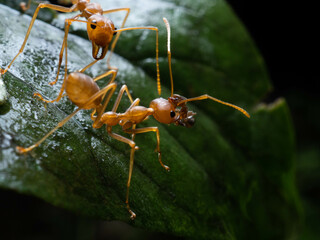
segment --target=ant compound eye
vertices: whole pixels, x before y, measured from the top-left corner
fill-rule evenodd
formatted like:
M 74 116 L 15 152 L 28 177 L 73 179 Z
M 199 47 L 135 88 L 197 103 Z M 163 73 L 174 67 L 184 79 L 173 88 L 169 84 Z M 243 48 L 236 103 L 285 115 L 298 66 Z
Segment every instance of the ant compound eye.
M 115 36 L 117 33 L 118 32 L 114 32 L 113 35 Z M 113 29 L 116 30 L 117 30 L 117 28 Z
M 174 111 L 170 111 L 170 114 L 171 118 L 175 117 L 176 113 Z
M 94 20 L 94 21 L 91 22 L 95 24 L 92 24 L 89 26 L 93 29 L 97 29 L 95 28 L 98 26 L 94 25 L 98 22 Z

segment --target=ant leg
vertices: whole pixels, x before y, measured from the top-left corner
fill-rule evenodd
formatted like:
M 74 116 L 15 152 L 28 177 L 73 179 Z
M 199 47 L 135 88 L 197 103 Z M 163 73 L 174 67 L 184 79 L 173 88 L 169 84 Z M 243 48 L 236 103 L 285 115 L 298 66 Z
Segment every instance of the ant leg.
M 70 26 L 72 23 L 72 22 L 77 20 L 81 15 L 79 14 L 74 17 L 70 19 L 66 19 L 65 22 L 65 33 L 61 49 L 59 55 L 59 61 L 57 71 L 56 79 L 48 84 L 53 85 L 57 83 L 59 76 L 61 66 L 62 62 L 63 54 L 65 47 L 69 31 Z M 67 61 L 65 64 L 67 69 Z M 70 22 L 70 25 L 66 24 L 69 22 Z
M 135 106 L 139 104 L 140 100 L 138 98 L 133 101 L 133 99 L 126 85 L 123 85 L 120 90 L 119 92 L 116 100 L 111 111 L 114 112 L 116 112 L 121 100 L 124 93 L 126 91 L 128 97 L 131 103 L 130 107 L 127 109 L 130 109 Z M 100 109 L 97 109 L 98 113 L 99 113 L 97 117 L 94 116 L 95 112 L 95 109 L 91 114 L 91 118 L 94 122 L 93 126 L 94 128 L 98 128 L 105 124 L 105 123 L 100 121 L 101 118 L 106 108 L 111 96 L 114 92 L 113 90 L 107 97 L 107 98 L 103 105 Z
M 83 68 L 78 70 L 78 72 L 81 72 L 82 73 L 95 64 L 102 59 L 98 59 L 100 60 L 95 60 Z M 108 69 L 111 70 L 118 71 L 118 68 L 117 67 L 109 66 L 108 65 Z
M 131 103 L 131 107 L 130 105 L 129 109 L 133 107 L 132 103 L 136 104 L 134 106 L 139 104 L 140 99 L 136 99 L 134 102 L 133 99 L 129 91 L 127 86 L 125 85 L 123 85 L 120 90 L 116 100 L 112 109 L 113 112 L 116 112 L 122 98 L 124 92 L 126 92 L 129 99 Z
M 99 76 L 93 79 L 95 82 L 102 79 L 103 78 L 111 74 L 112 74 L 112 76 L 108 84 L 107 85 L 107 86 L 113 83 L 116 77 L 117 73 L 117 71 L 112 70 L 108 70 L 110 71 L 107 71 Z M 101 112 L 100 116 L 97 116 L 100 118 L 105 109 L 107 105 L 108 104 L 104 104 L 102 108 L 98 111 Z M 97 118 L 93 115 L 96 113 L 96 110 L 94 110 L 91 114 L 91 118 L 93 121 Z M 103 100 L 105 97 L 105 93 L 102 98 Z M 111 94 L 110 92 L 110 96 L 112 95 L 114 91 Z
M 85 67 L 77 71 L 79 72 L 83 73 L 83 72 L 92 66 L 100 60 L 95 60 L 89 64 Z
M 130 13 L 130 8 L 120 8 L 118 9 L 107 10 L 102 13 L 104 14 L 108 14 L 109 13 L 121 11 L 125 11 L 127 12 L 123 20 L 120 29 L 124 28 L 124 26 Z M 115 67 L 111 67 L 110 64 L 110 60 L 112 55 L 114 51 L 115 46 L 120 36 L 120 32 L 119 35 L 118 33 L 112 43 L 109 56 L 108 55 L 107 61 L 107 65 L 109 69 L 115 69 Z
M 206 94 L 196 97 L 183 100 L 177 104 L 179 105 L 178 106 L 184 103 L 192 101 L 195 101 L 209 99 L 217 102 L 222 104 L 233 108 L 239 111 L 247 117 L 250 118 L 250 116 L 248 112 L 242 108 L 230 103 L 226 102 L 223 101 L 213 97 L 207 94 Z
M 61 87 L 60 91 L 56 99 L 52 100 L 48 100 L 44 99 L 40 93 L 36 93 L 33 95 L 37 97 L 41 100 L 47 103 L 59 102 L 62 97 L 63 97 L 63 93 L 65 89 L 65 82 L 67 78 L 67 39 L 70 26 L 74 21 L 83 22 L 85 21 L 83 21 L 75 19 L 66 19 L 65 22 L 65 34 L 61 51 L 62 53 L 64 48 L 65 52 L 65 71 L 63 83 Z M 56 80 L 53 84 L 57 81 L 59 73 L 60 65 L 61 65 L 61 61 L 59 61 L 59 64 L 57 76 Z M 61 57 L 63 56 L 61 55 L 60 55 Z M 78 17 L 77 15 L 76 17 Z
M 48 100 L 44 99 L 42 95 L 41 94 L 37 92 L 33 94 L 34 97 L 38 97 L 38 99 L 44 102 L 49 103 L 60 102 L 58 101 L 62 100 L 60 99 L 66 95 L 64 94 L 63 93 L 65 89 L 65 79 L 60 90 L 59 94 L 56 99 L 52 100 Z
M 65 84 L 67 76 L 67 38 L 70 24 L 67 20 L 65 23 L 65 36 L 63 41 L 63 45 L 61 51 L 62 52 L 64 48 L 65 50 L 65 73 L 63 83 L 61 87 L 60 91 L 56 99 L 52 100 L 47 100 L 43 98 L 41 94 L 37 92 L 35 94 L 34 92 L 34 97 L 38 97 L 41 101 L 43 101 L 47 103 L 59 102 L 63 95 L 63 93 L 65 89 Z M 59 74 L 60 66 L 61 66 L 61 62 L 59 59 L 59 63 L 57 77 L 55 82 L 53 82 L 53 84 L 49 83 L 52 85 L 56 82 L 58 78 Z M 61 55 L 60 55 L 61 57 L 63 56 Z
M 125 24 L 130 13 L 130 8 L 118 8 L 116 9 L 112 9 L 103 11 L 103 14 L 107 14 L 120 11 L 127 11 L 127 12 L 124 18 L 122 23 L 121 28 L 123 28 Z
M 157 146 L 155 151 L 158 152 L 158 159 L 161 165 L 165 170 L 170 171 L 170 168 L 168 166 L 164 165 L 161 159 L 160 142 L 160 136 L 158 127 L 144 127 L 146 128 L 130 129 L 124 130 L 125 132 L 130 134 L 134 134 L 134 135 L 139 133 L 154 132 L 156 133 L 157 141 Z
M 158 39 L 158 28 L 156 27 L 127 27 L 129 28 L 124 28 L 115 30 L 114 32 L 118 32 L 119 33 L 124 31 L 133 30 L 143 29 L 147 30 L 151 30 L 156 31 L 156 61 L 157 79 L 157 86 L 158 94 L 161 95 L 161 89 L 160 78 L 159 63 L 159 59 L 158 55 L 159 55 L 158 45 L 159 40 Z
M 101 117 L 103 114 L 110 100 L 112 95 L 114 94 L 117 84 L 113 82 L 117 74 L 117 72 L 113 70 L 110 70 L 105 73 L 101 75 L 94 79 L 94 81 L 97 81 L 104 77 L 109 75 L 111 74 L 113 75 L 108 85 L 98 92 L 100 98 L 101 95 L 102 97 L 102 99 L 103 105 L 101 105 L 92 111 L 91 115 L 91 119 L 94 121 L 93 126 L 95 128 L 100 128 L 104 123 L 100 121 Z M 96 117 L 95 114 L 97 111 L 98 115 Z M 111 89 L 111 90 L 109 93 L 109 89 Z M 92 103 L 91 101 L 90 104 Z M 103 101 L 104 99 L 104 103 Z
M 25 38 L 19 51 L 10 63 L 5 69 L 0 69 L 0 75 L 2 75 L 6 73 L 16 59 L 23 51 L 32 28 L 39 11 L 42 8 L 48 8 L 54 10 L 63 12 L 67 13 L 68 12 L 72 12 L 76 10 L 76 5 L 71 6 L 73 7 L 68 8 L 52 4 L 42 3 L 40 3 L 35 11 L 33 16 L 26 34 Z
M 21 147 L 20 146 L 16 147 L 17 152 L 21 154 L 24 153 L 26 153 L 30 151 L 36 147 L 37 147 L 47 138 L 59 128 L 61 127 L 73 117 L 81 108 L 79 108 L 77 109 L 63 120 L 62 121 L 58 123 L 58 125 L 49 132 L 41 139 L 37 142 L 29 147 L 25 148 Z
M 30 151 L 36 147 L 37 147 L 47 138 L 59 128 L 61 127 L 67 122 L 80 110 L 84 108 L 88 105 L 89 105 L 102 95 L 104 95 L 108 90 L 109 92 L 110 88 L 112 93 L 116 90 L 116 83 L 111 83 L 113 84 L 110 84 L 103 89 L 98 92 L 88 99 L 88 100 L 83 106 L 78 108 L 72 113 L 63 120 L 62 121 L 58 123 L 59 124 L 44 136 L 44 137 L 34 144 L 27 148 L 17 147 L 16 150 L 20 153 L 25 153 Z M 107 100 L 109 101 L 112 94 Z
M 111 74 L 112 74 L 112 76 L 108 84 L 112 84 L 110 83 L 114 82 L 115 79 L 117 74 L 117 71 L 113 70 L 109 70 L 104 73 L 93 79 L 95 81 L 101 80 L 102 78 L 106 77 Z
M 129 217 L 133 220 L 135 219 L 136 215 L 131 209 L 129 205 L 129 191 L 131 180 L 133 167 L 134 161 L 134 156 L 135 150 L 139 149 L 138 148 L 135 143 L 135 142 L 129 139 L 117 134 L 112 132 L 112 127 L 108 125 L 107 130 L 108 134 L 113 138 L 119 141 L 126 143 L 131 147 L 130 158 L 129 171 L 127 183 L 126 200 L 126 205 L 129 212 L 131 216 Z
M 128 144 L 131 148 L 130 159 L 129 172 L 127 184 L 126 201 L 126 205 L 129 212 L 132 220 L 135 219 L 136 215 L 130 208 L 129 203 L 129 191 L 132 174 L 134 159 L 134 154 L 135 150 L 138 150 L 138 147 L 136 146 L 134 141 L 135 133 L 132 134 L 132 138 L 131 140 L 120 135 L 116 134 L 112 132 L 112 126 L 107 126 L 107 131 L 110 136 L 117 140 Z M 116 112 L 117 109 L 124 93 L 126 90 L 129 100 L 130 98 L 131 104 L 130 108 L 129 109 L 139 104 L 140 100 L 141 99 L 135 99 L 135 101 L 133 101 L 132 97 L 126 85 L 123 85 L 119 92 L 118 96 L 116 100 L 112 109 L 112 112 Z M 135 124 L 133 124 L 132 128 L 135 129 Z

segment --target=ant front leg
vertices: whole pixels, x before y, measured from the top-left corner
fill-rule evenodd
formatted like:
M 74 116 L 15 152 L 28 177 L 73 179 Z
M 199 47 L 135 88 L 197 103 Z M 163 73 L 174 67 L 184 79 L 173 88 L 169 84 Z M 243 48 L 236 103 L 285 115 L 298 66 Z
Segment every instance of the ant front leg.
M 156 31 L 156 62 L 157 80 L 157 86 L 158 94 L 161 95 L 161 89 L 160 78 L 159 63 L 159 59 L 158 55 L 159 55 L 158 45 L 159 40 L 158 39 L 158 28 L 156 27 L 127 27 L 129 28 L 124 28 L 115 30 L 114 32 L 118 32 L 119 33 L 124 31 L 133 30 L 139 30 L 137 29 L 144 30 L 149 30 Z
M 78 72 L 81 72 L 82 73 L 92 66 L 97 63 L 100 59 L 96 59 L 98 60 L 95 60 L 83 68 L 78 70 Z M 117 68 L 116 71 L 118 70 Z
M 6 73 L 16 59 L 23 51 L 35 21 L 39 11 L 42 8 L 47 8 L 58 11 L 67 13 L 68 12 L 72 12 L 76 10 L 76 5 L 71 6 L 73 7 L 68 8 L 52 4 L 42 3 L 40 3 L 35 11 L 33 16 L 26 34 L 25 38 L 19 51 L 15 56 L 13 59 L 5 69 L 0 69 L 0 75 L 2 75 Z
M 124 28 L 124 26 L 130 13 L 130 8 L 121 8 L 117 9 L 114 9 L 103 11 L 103 14 L 107 14 L 120 11 L 125 11 L 127 12 L 123 20 L 120 29 Z M 107 65 L 109 69 L 112 69 L 117 70 L 117 68 L 113 67 L 110 66 L 110 60 L 112 55 L 114 51 L 115 46 L 119 38 L 121 33 L 118 33 L 112 43 L 109 56 L 108 55 L 107 61 Z

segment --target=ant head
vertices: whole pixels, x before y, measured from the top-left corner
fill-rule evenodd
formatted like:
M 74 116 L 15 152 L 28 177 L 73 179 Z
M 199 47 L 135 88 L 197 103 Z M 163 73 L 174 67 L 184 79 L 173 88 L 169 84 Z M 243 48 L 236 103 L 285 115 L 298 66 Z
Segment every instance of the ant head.
M 168 124 L 170 124 L 176 121 L 177 117 L 175 110 L 175 106 L 166 99 L 162 98 L 156 98 L 158 99 L 154 99 L 150 104 L 150 108 L 154 109 L 154 111 L 153 115 L 156 120 L 161 123 Z
M 108 51 L 108 47 L 113 37 L 115 29 L 113 22 L 109 19 L 104 16 L 100 15 L 93 15 L 88 19 L 87 24 L 87 30 L 89 39 L 92 43 L 92 52 L 93 58 L 97 59 L 95 60 L 103 59 Z
M 191 127 L 194 125 L 195 121 L 194 116 L 196 113 L 189 111 L 185 103 L 179 104 L 180 101 L 187 99 L 179 95 L 176 94 L 171 97 L 167 98 L 169 99 L 158 98 L 154 100 L 150 103 L 150 108 L 154 109 L 153 117 L 159 122 L 167 124 L 176 123 L 174 124 L 178 126 Z
M 174 106 L 175 106 L 177 117 L 175 124 L 179 126 L 189 127 L 193 127 L 195 122 L 195 120 L 194 116 L 197 114 L 192 111 L 189 111 L 187 106 L 185 100 L 187 100 L 186 98 L 177 94 L 175 94 L 168 98 L 168 101 Z

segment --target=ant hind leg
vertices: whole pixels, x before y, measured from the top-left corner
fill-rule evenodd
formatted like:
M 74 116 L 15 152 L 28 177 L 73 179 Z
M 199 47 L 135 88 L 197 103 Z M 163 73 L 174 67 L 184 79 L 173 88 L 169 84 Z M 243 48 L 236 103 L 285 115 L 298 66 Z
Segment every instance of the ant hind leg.
M 0 75 L 4 75 L 8 70 L 16 59 L 23 51 L 29 36 L 32 28 L 37 17 L 39 10 L 43 8 L 48 8 L 54 10 L 63 12 L 68 13 L 66 12 L 71 12 L 75 11 L 76 7 L 76 5 L 71 6 L 73 7 L 68 8 L 52 4 L 44 3 L 40 3 L 34 13 L 30 23 L 26 34 L 23 42 L 18 52 L 14 57 L 7 67 L 5 69 L 1 69 L 0 67 Z
M 166 171 L 170 171 L 170 168 L 168 166 L 164 165 L 161 159 L 160 142 L 160 136 L 158 127 L 147 127 L 143 128 L 133 129 L 128 129 L 124 131 L 130 134 L 134 134 L 150 132 L 154 132 L 156 133 L 157 141 L 157 145 L 155 150 L 158 154 L 158 159 L 160 164 Z
M 126 200 L 126 205 L 127 209 L 130 214 L 130 217 L 133 221 L 136 217 L 136 215 L 131 209 L 129 203 L 129 192 L 132 174 L 133 167 L 134 163 L 134 156 L 135 150 L 139 149 L 138 148 L 135 143 L 135 142 L 129 139 L 117 134 L 112 132 L 112 127 L 108 125 L 107 130 L 108 134 L 113 138 L 119 141 L 126 143 L 131 147 L 130 156 L 129 172 L 128 177 L 127 183 Z
M 73 117 L 81 108 L 78 108 L 72 113 L 60 122 L 59 122 L 55 128 L 54 128 L 49 132 L 42 138 L 39 141 L 32 145 L 26 148 L 20 147 L 21 146 L 16 147 L 17 152 L 21 154 L 24 153 L 26 153 L 37 147 L 47 138 L 52 134 L 58 129 L 61 127 Z

